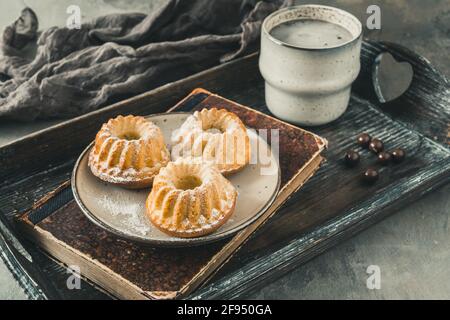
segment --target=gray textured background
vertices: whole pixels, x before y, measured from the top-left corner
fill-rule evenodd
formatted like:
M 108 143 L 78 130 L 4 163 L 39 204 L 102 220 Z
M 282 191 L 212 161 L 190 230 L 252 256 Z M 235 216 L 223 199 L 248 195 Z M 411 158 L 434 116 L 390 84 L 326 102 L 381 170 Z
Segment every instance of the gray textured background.
M 339 245 L 276 281 L 249 295 L 248 298 L 301 299 L 450 299 L 450 184 L 405 207 L 399 212 L 353 238 Z M 383 1 L 367 0 L 339 0 L 337 1 L 310 1 L 306 2 L 333 5 L 352 12 L 364 23 L 367 18 L 366 9 L 369 4 L 378 4 L 382 11 L 382 31 L 366 31 L 365 36 L 372 39 L 392 41 L 402 44 L 425 56 L 448 77 L 450 76 L 450 0 L 387 0 Z M 42 28 L 64 24 L 67 17 L 65 11 L 68 5 L 74 4 L 80 5 L 85 20 L 97 15 L 115 12 L 136 11 L 149 12 L 165 0 L 36 0 L 14 1 L 0 0 L 0 29 L 15 19 L 25 4 L 33 8 L 39 16 Z M 23 124 L 0 121 L 0 146 L 26 134 L 46 127 L 56 122 L 43 122 L 31 124 Z M 26 297 L 5 266 L 0 261 L 0 299 L 22 299 Z M 366 268 L 370 265 L 378 265 L 381 269 L 381 290 L 366 289 Z

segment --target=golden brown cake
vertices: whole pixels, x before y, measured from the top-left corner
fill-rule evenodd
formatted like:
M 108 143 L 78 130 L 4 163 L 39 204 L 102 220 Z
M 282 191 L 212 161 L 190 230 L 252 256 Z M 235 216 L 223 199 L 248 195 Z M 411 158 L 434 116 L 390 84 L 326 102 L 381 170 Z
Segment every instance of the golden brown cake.
M 222 174 L 228 174 L 242 169 L 250 160 L 250 143 L 246 128 L 238 116 L 224 109 L 204 109 L 189 116 L 179 129 L 174 131 L 171 138 L 173 147 L 172 150 L 172 159 L 176 159 L 186 157 L 201 158 L 204 162 L 211 163 L 215 163 Z
M 161 130 L 153 123 L 140 116 L 129 116 L 119 116 L 110 120 L 102 126 L 101 130 L 97 133 L 94 146 L 91 151 L 89 157 L 89 167 L 94 175 L 107 182 L 130 188 L 142 188 L 150 186 L 154 177 L 159 171 L 163 167 L 170 161 L 170 155 L 166 147 Z
M 237 192 L 234 187 L 218 170 L 214 165 L 209 165 L 192 159 L 184 158 L 170 163 L 158 173 L 154 181 L 152 190 L 146 201 L 146 211 L 149 218 L 154 225 L 163 232 L 176 237 L 196 237 L 212 233 L 227 221 L 234 211 L 237 196 Z

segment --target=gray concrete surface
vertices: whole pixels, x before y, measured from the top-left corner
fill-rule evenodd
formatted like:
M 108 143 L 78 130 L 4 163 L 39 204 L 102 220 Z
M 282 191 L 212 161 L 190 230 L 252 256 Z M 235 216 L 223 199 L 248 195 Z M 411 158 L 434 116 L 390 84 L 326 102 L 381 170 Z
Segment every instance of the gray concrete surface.
M 450 299 L 450 185 L 447 185 L 404 208 L 399 212 L 351 239 L 339 245 L 276 281 L 259 290 L 248 295 L 249 299 L 420 299 Z M 336 6 L 354 13 L 364 22 L 367 18 L 366 9 L 369 4 L 378 4 L 382 11 L 382 31 L 366 31 L 365 35 L 372 39 L 392 41 L 402 44 L 425 56 L 448 77 L 450 76 L 450 63 L 448 54 L 450 50 L 450 1 L 446 0 L 425 1 L 421 0 L 340 0 L 336 1 L 308 1 Z M 34 8 L 43 22 L 42 27 L 63 24 L 66 18 L 65 9 L 70 4 L 79 4 L 82 10 L 84 20 L 100 14 L 121 11 L 135 11 L 149 12 L 165 0 L 155 0 L 151 1 L 139 0 L 128 1 L 122 0 L 39 0 L 13 1 L 0 0 L 0 29 L 14 19 L 25 4 Z M 43 128 L 55 122 L 45 122 L 26 124 L 0 121 L 0 146 L 29 133 Z M 0 262 L 0 299 L 22 299 L 26 297 L 4 265 Z M 380 267 L 381 275 L 381 289 L 369 290 L 366 286 L 367 275 L 366 270 L 369 265 L 376 265 Z

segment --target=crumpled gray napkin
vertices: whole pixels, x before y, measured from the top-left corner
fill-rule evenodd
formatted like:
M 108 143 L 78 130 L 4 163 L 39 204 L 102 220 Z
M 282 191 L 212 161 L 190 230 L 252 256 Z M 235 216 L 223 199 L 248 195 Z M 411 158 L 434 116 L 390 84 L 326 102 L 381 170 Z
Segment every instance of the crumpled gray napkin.
M 28 121 L 39 119 L 74 117 L 97 109 L 108 104 L 146 91 L 256 50 L 260 33 L 261 22 L 269 14 L 281 6 L 290 4 L 290 1 L 274 0 L 171 0 L 157 12 L 147 15 L 138 13 L 106 15 L 82 25 L 81 29 L 51 28 L 43 32 L 37 40 L 37 53 L 30 59 L 24 58 L 21 51 L 28 41 L 35 41 L 37 29 L 37 19 L 31 9 L 25 9 L 18 20 L 4 31 L 0 62 L 0 118 L 9 118 Z

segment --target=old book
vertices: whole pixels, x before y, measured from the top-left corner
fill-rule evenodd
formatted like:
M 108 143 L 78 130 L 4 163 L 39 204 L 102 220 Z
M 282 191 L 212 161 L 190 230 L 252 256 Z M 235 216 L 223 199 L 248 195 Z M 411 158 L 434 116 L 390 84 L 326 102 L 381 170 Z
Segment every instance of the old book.
M 257 129 L 279 129 L 279 155 L 281 171 L 281 188 L 274 202 L 258 220 L 231 238 L 207 245 L 185 248 L 166 248 L 146 246 L 116 237 L 93 224 L 86 218 L 73 200 L 69 181 L 63 184 L 34 205 L 32 209 L 22 215 L 19 225 L 26 236 L 40 246 L 53 257 L 65 265 L 76 265 L 81 269 L 81 275 L 115 297 L 127 299 L 164 299 L 179 298 L 187 295 L 203 284 L 226 263 L 249 238 L 255 232 L 274 215 L 280 206 L 314 174 L 323 159 L 320 154 L 326 146 L 326 141 L 318 136 L 309 132 L 201 89 L 197 89 L 169 111 L 190 111 L 213 107 L 224 108 L 237 114 L 247 127 Z

